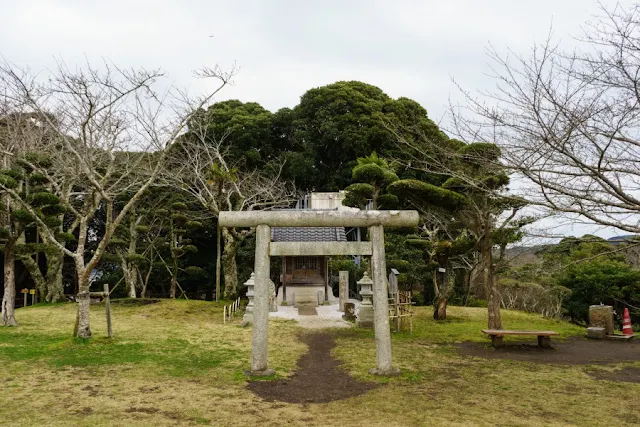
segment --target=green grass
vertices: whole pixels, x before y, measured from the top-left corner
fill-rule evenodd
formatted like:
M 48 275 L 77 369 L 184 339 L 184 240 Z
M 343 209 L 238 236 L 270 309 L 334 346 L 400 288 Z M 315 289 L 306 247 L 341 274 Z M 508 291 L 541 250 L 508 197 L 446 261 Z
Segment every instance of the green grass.
M 449 307 L 446 321 L 435 321 L 429 314 L 430 308 L 420 307 L 416 309 L 420 313 L 413 322 L 413 337 L 408 332 L 402 333 L 403 338 L 411 339 L 422 338 L 430 342 L 448 344 L 466 341 L 487 342 L 487 336 L 480 331 L 487 328 L 488 319 L 487 308 Z M 584 328 L 562 321 L 551 320 L 538 315 L 518 311 L 502 310 L 501 316 L 504 329 L 519 330 L 550 330 L 558 332 L 560 340 L 572 336 L 585 334 Z M 505 341 L 513 340 L 522 340 L 522 337 L 505 337 Z
M 375 344 L 372 330 L 334 330 L 337 344 L 332 353 L 343 362 L 343 368 L 358 379 L 380 383 L 380 387 L 355 398 L 323 404 L 295 404 L 262 401 L 245 388 L 250 356 L 251 329 L 240 327 L 241 315 L 224 325 L 222 321 L 222 303 L 164 300 L 156 304 L 137 306 L 126 303 L 113 305 L 114 339 L 107 339 L 103 305 L 92 306 L 92 329 L 94 336 L 90 341 L 70 338 L 75 314 L 73 304 L 31 307 L 17 310 L 19 328 L 0 328 L 0 414 L 13 425 L 91 426 L 126 425 L 296 425 L 366 425 L 608 425 L 640 423 L 636 404 L 640 399 L 640 384 L 595 380 L 587 374 L 587 370 L 611 370 L 640 363 L 600 366 L 559 366 L 464 356 L 458 352 L 455 343 L 466 341 L 489 342 L 480 331 L 486 326 L 486 309 L 450 307 L 448 321 L 434 322 L 429 307 L 416 307 L 413 335 L 404 332 L 392 335 L 394 364 L 402 369 L 400 377 L 384 378 L 370 376 L 367 371 L 375 365 Z M 277 373 L 266 381 L 290 375 L 306 347 L 296 337 L 301 331 L 294 322 L 271 321 L 269 335 L 269 364 Z M 524 313 L 503 311 L 503 327 L 510 329 L 550 329 L 560 332 L 560 339 L 585 334 L 582 328 Z

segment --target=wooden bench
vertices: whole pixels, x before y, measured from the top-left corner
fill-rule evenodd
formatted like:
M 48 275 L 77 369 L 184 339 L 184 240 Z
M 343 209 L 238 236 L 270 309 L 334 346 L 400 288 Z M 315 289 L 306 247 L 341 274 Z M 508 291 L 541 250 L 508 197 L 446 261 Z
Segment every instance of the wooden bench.
M 498 330 L 486 329 L 481 331 L 490 336 L 492 340 L 493 347 L 498 348 L 503 346 L 503 337 L 506 335 L 538 336 L 538 346 L 545 348 L 551 348 L 551 336 L 560 335 L 556 332 L 552 331 L 538 331 Z

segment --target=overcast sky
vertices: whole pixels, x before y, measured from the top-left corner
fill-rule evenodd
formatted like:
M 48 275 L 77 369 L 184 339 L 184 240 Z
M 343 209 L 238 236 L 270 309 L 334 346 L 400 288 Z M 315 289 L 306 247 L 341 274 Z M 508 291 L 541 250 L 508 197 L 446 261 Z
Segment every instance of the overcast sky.
M 460 96 L 452 78 L 469 90 L 481 90 L 494 84 L 487 75 L 489 61 L 484 51 L 490 43 L 500 50 L 508 48 L 525 55 L 534 43 L 544 41 L 552 25 L 555 39 L 567 46 L 574 44 L 572 36 L 579 35 L 581 26 L 598 12 L 597 2 L 589 0 L 394 0 L 286 0 L 204 1 L 120 0 L 100 1 L 78 0 L 1 0 L 0 54 L 13 63 L 39 70 L 53 67 L 57 57 L 71 65 L 88 59 L 93 62 L 106 58 L 120 66 L 162 68 L 178 86 L 188 86 L 194 91 L 205 90 L 204 83 L 193 79 L 191 71 L 205 65 L 229 69 L 235 63 L 240 69 L 233 86 L 225 89 L 219 98 L 258 102 L 271 111 L 294 106 L 306 90 L 341 80 L 359 80 L 378 86 L 393 98 L 405 96 L 419 101 L 435 121 L 440 122 L 450 99 L 459 100 Z M 604 5 L 615 4 L 615 0 L 603 0 Z

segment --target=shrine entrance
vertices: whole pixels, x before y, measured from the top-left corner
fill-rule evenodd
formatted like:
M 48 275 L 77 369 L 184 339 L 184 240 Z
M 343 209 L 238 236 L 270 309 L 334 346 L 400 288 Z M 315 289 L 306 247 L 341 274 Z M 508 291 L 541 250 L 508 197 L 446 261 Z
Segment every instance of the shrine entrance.
M 414 227 L 418 225 L 419 217 L 417 211 L 281 211 L 268 211 L 246 212 L 229 211 L 221 212 L 219 218 L 219 227 L 256 227 L 256 245 L 254 271 L 255 275 L 251 367 L 250 374 L 258 376 L 270 375 L 275 372 L 268 368 L 268 326 L 269 304 L 270 256 L 366 255 L 370 255 L 373 284 L 374 318 L 374 328 L 376 347 L 376 368 L 370 372 L 380 375 L 392 375 L 398 371 L 392 365 L 385 255 L 384 242 L 384 227 Z M 370 242 L 271 242 L 271 227 L 369 227 Z

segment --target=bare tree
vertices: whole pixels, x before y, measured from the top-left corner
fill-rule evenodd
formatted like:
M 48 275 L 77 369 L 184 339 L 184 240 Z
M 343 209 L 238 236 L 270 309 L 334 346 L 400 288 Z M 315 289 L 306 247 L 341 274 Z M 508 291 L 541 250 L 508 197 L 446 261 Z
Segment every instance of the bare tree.
M 531 56 L 502 55 L 492 48 L 490 55 L 494 65 L 495 91 L 475 95 L 467 94 L 467 109 L 454 109 L 454 125 L 458 134 L 480 141 L 493 141 L 503 148 L 504 157 L 509 167 L 521 177 L 518 188 L 531 202 L 561 213 L 571 218 L 614 228 L 632 233 L 640 233 L 640 162 L 640 6 L 636 4 L 626 8 L 619 4 L 610 8 L 602 7 L 602 15 L 586 25 L 584 34 L 579 38 L 580 48 L 567 53 L 549 37 L 545 43 L 534 47 Z
M 164 167 L 167 151 L 184 131 L 189 118 L 207 103 L 231 79 L 231 74 L 209 69 L 203 69 L 201 76 L 217 79 L 220 83 L 212 93 L 194 100 L 188 98 L 184 93 L 171 91 L 161 94 L 155 88 L 162 74 L 157 71 L 120 69 L 105 63 L 102 71 L 88 65 L 71 71 L 63 63 L 44 80 L 39 80 L 27 70 L 23 70 L 4 62 L 0 67 L 0 80 L 5 97 L 12 100 L 22 111 L 37 114 L 38 125 L 56 136 L 44 147 L 55 163 L 56 176 L 45 175 L 51 188 L 55 190 L 73 222 L 73 228 L 77 236 L 66 236 L 75 239 L 75 248 L 71 250 L 61 242 L 65 236 L 45 223 L 38 211 L 32 208 L 18 191 L 0 183 L 0 190 L 30 213 L 45 238 L 74 260 L 79 290 L 76 336 L 87 338 L 91 336 L 89 313 L 89 295 L 90 279 L 117 227 L 156 179 Z M 104 234 L 98 235 L 89 225 L 101 209 L 105 212 Z M 129 199 L 121 207 L 116 203 L 117 197 L 129 193 Z M 65 193 L 61 184 L 66 179 L 72 182 L 69 192 Z M 90 241 L 95 248 L 89 255 L 86 248 Z
M 207 136 L 205 123 L 195 120 L 189 124 L 189 131 L 181 143 L 176 145 L 172 157 L 172 168 L 167 170 L 168 175 L 165 182 L 192 196 L 205 208 L 217 217 L 221 211 L 247 211 L 288 207 L 298 198 L 293 184 L 281 180 L 280 175 L 281 170 L 259 171 L 243 171 L 231 160 L 224 134 L 216 141 Z M 250 234 L 250 230 L 225 229 L 221 229 L 223 245 L 222 251 L 218 250 L 218 257 L 223 267 L 226 296 L 233 297 L 237 295 L 238 289 L 236 254 L 239 247 Z M 216 280 L 216 299 L 220 298 L 220 279 L 218 274 Z

